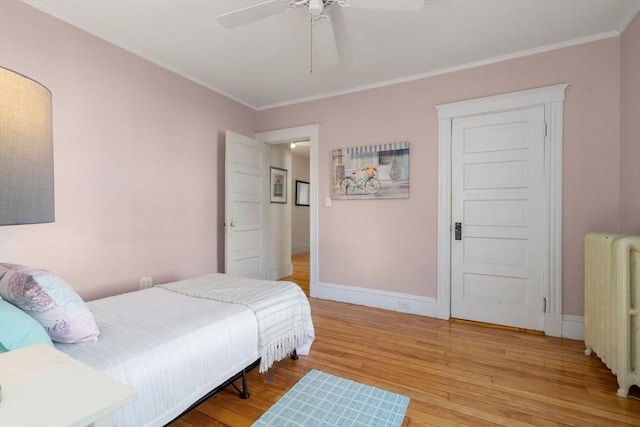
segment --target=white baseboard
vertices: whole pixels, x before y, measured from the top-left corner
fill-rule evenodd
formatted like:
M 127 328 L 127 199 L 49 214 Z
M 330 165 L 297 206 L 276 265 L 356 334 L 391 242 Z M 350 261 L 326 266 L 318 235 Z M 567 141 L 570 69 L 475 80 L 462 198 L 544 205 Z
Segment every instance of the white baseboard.
M 436 317 L 437 311 L 437 306 L 435 298 L 386 291 L 382 291 L 364 288 L 319 282 L 311 285 L 311 297 L 355 304 L 385 309 L 393 311 L 409 313 L 431 317 Z
M 308 246 L 304 246 L 302 247 L 292 248 L 291 252 L 293 256 L 294 255 L 301 254 L 310 252 L 310 247 Z
M 393 311 L 410 313 L 430 317 L 437 317 L 437 302 L 435 298 L 385 291 L 320 282 L 311 285 L 311 297 L 372 307 L 385 309 Z M 562 338 L 584 340 L 584 316 L 562 315 Z
M 584 340 L 584 316 L 564 315 L 562 317 L 562 337 L 565 338 L 579 340 Z

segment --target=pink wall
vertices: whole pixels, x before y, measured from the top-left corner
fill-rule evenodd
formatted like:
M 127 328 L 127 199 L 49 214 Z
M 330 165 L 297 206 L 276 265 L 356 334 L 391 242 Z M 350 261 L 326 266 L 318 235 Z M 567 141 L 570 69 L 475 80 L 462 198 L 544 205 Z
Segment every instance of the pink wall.
M 330 150 L 340 147 L 364 145 L 407 140 L 411 143 L 411 192 L 409 200 L 365 201 L 334 201 L 332 208 L 321 207 L 319 213 L 319 279 L 323 282 L 434 297 L 436 292 L 437 136 L 437 114 L 434 106 L 439 104 L 567 82 L 565 106 L 563 200 L 564 313 L 583 315 L 583 237 L 588 231 L 618 231 L 620 227 L 620 38 L 609 39 L 392 86 L 257 112 L 256 130 L 262 131 L 316 123 L 320 124 L 318 203 L 330 193 Z
M 34 78 L 53 91 L 56 197 L 56 223 L 0 228 L 0 260 L 43 267 L 62 275 L 87 299 L 135 289 L 140 276 L 152 275 L 157 283 L 222 269 L 224 253 L 223 142 L 225 128 L 244 134 L 320 122 L 319 201 L 329 195 L 331 148 L 407 140 L 411 142 L 411 197 L 407 200 L 336 202 L 330 208 L 320 207 L 320 281 L 425 296 L 436 297 L 437 125 L 434 105 L 565 82 L 571 83 L 566 92 L 564 146 L 564 313 L 578 315 L 583 313 L 583 235 L 590 231 L 638 231 L 640 219 L 638 124 L 638 35 L 640 26 L 637 16 L 623 36 L 392 86 L 280 108 L 256 112 L 59 21 L 16 0 L 0 1 L 0 64 Z
M 621 37 L 621 174 L 621 231 L 627 233 L 640 234 L 640 82 L 640 13 L 634 19 L 623 33 Z
M 5 0 L 0 3 L 0 65 L 31 77 L 48 87 L 53 92 L 56 222 L 51 224 L 0 227 L 0 260 L 46 268 L 62 276 L 87 299 L 137 289 L 139 277 L 149 275 L 159 282 L 222 270 L 224 255 L 223 221 L 224 213 L 224 129 L 253 134 L 254 111 L 34 9 L 16 0 Z

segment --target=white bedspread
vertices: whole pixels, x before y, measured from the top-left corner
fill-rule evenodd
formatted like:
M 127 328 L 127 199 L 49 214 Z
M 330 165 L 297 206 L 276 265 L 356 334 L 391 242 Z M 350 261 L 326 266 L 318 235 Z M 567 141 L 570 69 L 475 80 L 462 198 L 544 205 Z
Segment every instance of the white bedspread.
M 273 363 L 286 357 L 295 349 L 302 355 L 308 354 L 315 335 L 308 300 L 298 285 L 292 282 L 272 281 L 235 277 L 219 273 L 214 273 L 160 286 L 166 289 L 194 297 L 244 305 L 250 308 L 256 316 L 258 328 L 258 351 L 261 358 L 260 372 L 265 372 Z
M 98 343 L 56 344 L 56 348 L 138 390 L 138 399 L 114 413 L 114 425 L 123 427 L 146 426 L 162 426 L 177 416 L 198 399 L 259 358 L 255 315 L 246 306 L 190 297 L 156 287 L 149 289 L 94 301 L 88 303 L 101 332 Z

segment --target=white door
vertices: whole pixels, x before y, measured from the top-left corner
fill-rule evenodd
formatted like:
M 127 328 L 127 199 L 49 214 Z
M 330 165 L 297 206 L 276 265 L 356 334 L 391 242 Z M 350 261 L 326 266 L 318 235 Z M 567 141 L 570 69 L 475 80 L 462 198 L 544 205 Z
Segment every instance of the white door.
M 452 230 L 451 259 L 451 317 L 537 330 L 544 330 L 543 295 L 543 202 L 545 119 L 543 105 L 522 109 L 453 119 L 452 128 Z M 456 233 L 456 222 L 460 225 L 460 232 Z
M 262 279 L 266 279 L 266 261 L 267 239 L 266 235 L 268 188 L 267 144 L 227 130 L 226 135 L 225 174 L 225 272 L 229 275 Z

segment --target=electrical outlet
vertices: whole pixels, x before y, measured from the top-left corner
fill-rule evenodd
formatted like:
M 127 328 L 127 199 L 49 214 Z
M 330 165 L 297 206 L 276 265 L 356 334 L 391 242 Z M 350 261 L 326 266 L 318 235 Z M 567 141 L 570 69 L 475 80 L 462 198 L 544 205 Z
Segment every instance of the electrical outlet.
M 145 276 L 147 277 L 142 277 L 139 281 L 139 289 L 145 289 L 149 288 L 153 286 L 153 281 L 151 277 Z
M 406 310 L 406 311 L 410 310 L 410 302 L 408 301 L 399 301 L 399 309 L 402 310 Z

